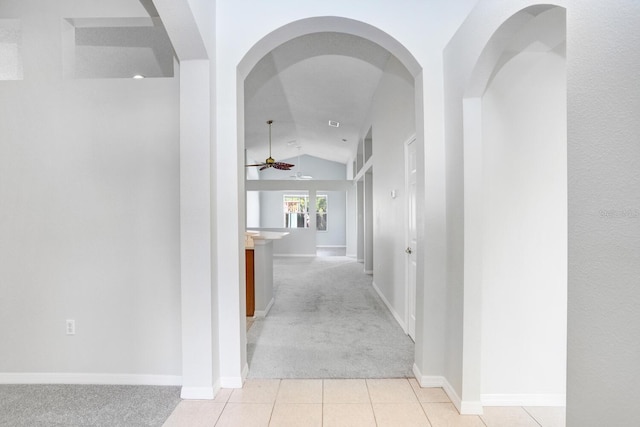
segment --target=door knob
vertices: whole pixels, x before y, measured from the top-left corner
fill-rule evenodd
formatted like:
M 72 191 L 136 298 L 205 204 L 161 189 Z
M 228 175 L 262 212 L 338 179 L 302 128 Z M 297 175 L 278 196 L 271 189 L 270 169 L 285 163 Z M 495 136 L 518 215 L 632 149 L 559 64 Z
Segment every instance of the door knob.
M 405 251 L 405 253 L 410 254 L 412 253 L 412 249 L 409 247 L 407 247 Z

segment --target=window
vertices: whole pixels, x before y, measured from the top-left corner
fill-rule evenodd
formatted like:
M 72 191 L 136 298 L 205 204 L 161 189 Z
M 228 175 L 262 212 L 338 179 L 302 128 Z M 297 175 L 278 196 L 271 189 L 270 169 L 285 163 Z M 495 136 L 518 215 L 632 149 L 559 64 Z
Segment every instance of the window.
M 318 231 L 327 231 L 327 195 L 318 195 L 316 198 L 316 222 Z
M 285 228 L 309 228 L 309 195 L 284 195 L 284 220 Z M 316 195 L 316 222 L 318 231 L 327 231 L 328 210 L 327 195 Z
M 308 215 L 308 196 L 284 195 L 284 202 L 285 228 L 309 228 Z

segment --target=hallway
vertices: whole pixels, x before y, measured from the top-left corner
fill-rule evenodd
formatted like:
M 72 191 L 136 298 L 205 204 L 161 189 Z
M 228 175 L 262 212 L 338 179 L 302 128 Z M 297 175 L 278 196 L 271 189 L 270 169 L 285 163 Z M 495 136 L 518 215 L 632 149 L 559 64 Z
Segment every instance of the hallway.
M 363 273 L 363 266 L 350 258 L 339 256 L 310 258 L 274 257 L 274 304 L 267 317 L 256 319 L 247 334 L 248 348 L 249 378 L 403 378 L 412 376 L 414 345 L 412 341 L 403 331 L 372 287 L 372 276 Z

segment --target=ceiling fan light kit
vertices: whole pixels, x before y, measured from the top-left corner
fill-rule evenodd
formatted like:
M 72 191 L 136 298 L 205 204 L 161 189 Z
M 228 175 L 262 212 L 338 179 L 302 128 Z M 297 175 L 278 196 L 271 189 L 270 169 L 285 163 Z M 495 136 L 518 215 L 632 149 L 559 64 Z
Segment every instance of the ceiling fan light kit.
M 269 120 L 265 123 L 267 123 L 269 127 L 269 157 L 263 163 L 259 163 L 255 164 L 245 165 L 245 167 L 260 167 L 260 171 L 264 170 L 268 168 L 272 168 L 282 170 L 290 170 L 294 165 L 289 163 L 281 162 L 277 162 L 272 158 L 271 151 L 271 128 L 274 120 Z

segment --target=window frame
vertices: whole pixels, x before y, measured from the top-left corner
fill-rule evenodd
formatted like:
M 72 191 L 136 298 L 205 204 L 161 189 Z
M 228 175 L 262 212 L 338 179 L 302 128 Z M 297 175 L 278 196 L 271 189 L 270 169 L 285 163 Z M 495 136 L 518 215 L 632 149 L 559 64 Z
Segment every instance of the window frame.
M 283 211 L 283 228 L 288 229 L 298 228 L 305 229 L 310 229 L 309 223 L 305 221 L 304 227 L 294 227 L 288 226 L 288 215 L 294 212 L 289 209 L 289 204 L 295 203 L 295 200 L 287 200 L 290 199 L 302 199 L 298 204 L 303 206 L 301 211 L 298 205 L 299 210 L 294 213 L 299 214 L 306 214 L 307 216 L 310 214 L 309 205 L 309 201 L 310 197 L 308 193 L 304 194 L 300 194 L 284 193 L 282 201 Z M 329 218 L 328 194 L 316 194 L 316 232 L 328 232 Z M 324 229 L 320 229 L 318 226 L 318 215 L 324 215 Z M 319 199 L 324 199 L 325 208 L 323 212 L 319 212 L 318 207 L 318 203 Z

